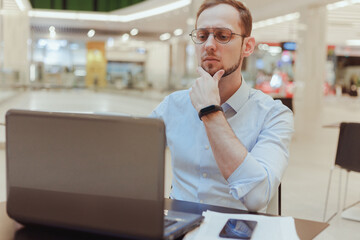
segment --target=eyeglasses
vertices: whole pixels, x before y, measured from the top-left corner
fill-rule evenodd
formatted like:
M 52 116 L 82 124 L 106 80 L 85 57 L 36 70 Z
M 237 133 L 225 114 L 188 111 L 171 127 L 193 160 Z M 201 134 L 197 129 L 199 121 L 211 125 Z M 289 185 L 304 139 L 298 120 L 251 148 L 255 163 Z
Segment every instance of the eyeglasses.
M 199 28 L 201 29 L 194 29 L 189 36 L 191 36 L 192 41 L 196 44 L 201 44 L 205 42 L 208 38 L 210 34 L 213 34 L 216 41 L 222 44 L 226 44 L 231 40 L 232 36 L 233 35 L 242 36 L 240 37 L 245 37 L 247 36 L 235 33 L 233 33 L 230 29 L 226 28 L 212 28 L 212 32 L 208 31 L 211 29 L 203 28 Z

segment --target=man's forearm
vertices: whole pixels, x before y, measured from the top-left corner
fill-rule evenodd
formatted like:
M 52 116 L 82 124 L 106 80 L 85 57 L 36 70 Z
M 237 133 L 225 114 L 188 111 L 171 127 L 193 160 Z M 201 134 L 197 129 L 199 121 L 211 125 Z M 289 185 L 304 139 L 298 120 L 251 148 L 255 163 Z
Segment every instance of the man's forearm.
M 225 179 L 228 179 L 231 175 L 243 162 L 247 154 L 247 150 L 237 137 L 229 125 L 223 113 L 221 112 L 215 112 L 202 117 L 202 118 L 212 150 L 214 157 L 221 172 Z

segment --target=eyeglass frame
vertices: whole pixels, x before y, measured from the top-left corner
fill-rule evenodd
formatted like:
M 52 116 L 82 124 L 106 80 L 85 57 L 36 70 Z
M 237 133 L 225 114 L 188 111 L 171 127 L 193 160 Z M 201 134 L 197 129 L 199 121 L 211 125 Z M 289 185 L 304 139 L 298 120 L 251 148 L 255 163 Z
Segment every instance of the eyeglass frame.
M 246 35 L 242 34 L 240 34 L 232 32 L 232 30 L 228 28 L 200 28 L 198 29 L 194 29 L 189 35 L 194 43 L 197 44 L 201 44 L 205 43 L 210 35 L 211 34 L 213 34 L 214 38 L 217 42 L 221 44 L 225 44 L 229 43 L 232 39 L 233 34 L 234 35 L 241 36 L 243 38 L 247 37 Z M 209 33 L 209 35 L 205 41 L 198 43 L 194 41 L 193 36 L 194 31 L 203 30 L 201 29 L 209 30 L 207 29 L 211 29 L 213 30 L 212 32 L 208 31 Z M 231 32 L 231 36 L 227 42 L 220 42 L 217 38 L 215 34 L 214 36 L 214 30 L 218 30 L 216 29 L 225 29 L 230 31 Z

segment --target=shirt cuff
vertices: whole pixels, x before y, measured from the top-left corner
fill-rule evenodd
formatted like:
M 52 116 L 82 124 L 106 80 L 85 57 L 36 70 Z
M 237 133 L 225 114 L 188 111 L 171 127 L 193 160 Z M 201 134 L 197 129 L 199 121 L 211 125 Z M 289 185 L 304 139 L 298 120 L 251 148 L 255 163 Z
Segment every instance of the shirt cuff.
M 258 162 L 251 154 L 249 151 L 244 161 L 231 175 L 227 180 L 229 184 L 230 189 L 230 193 L 234 198 L 239 200 L 243 197 L 260 183 L 264 181 L 265 178 L 267 178 L 267 173 L 263 165 Z

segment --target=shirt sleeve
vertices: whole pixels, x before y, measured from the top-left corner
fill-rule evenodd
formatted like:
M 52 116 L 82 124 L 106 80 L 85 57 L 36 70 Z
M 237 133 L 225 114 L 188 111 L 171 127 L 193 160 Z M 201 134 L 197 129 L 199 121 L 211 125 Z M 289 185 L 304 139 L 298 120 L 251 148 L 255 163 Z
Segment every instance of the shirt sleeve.
M 284 171 L 288 163 L 289 151 L 289 147 L 293 131 L 293 113 L 288 109 L 282 108 L 276 113 L 272 114 L 266 119 L 254 146 L 248 153 L 244 161 L 232 174 L 227 180 L 230 188 L 230 194 L 236 199 L 242 201 L 249 211 L 258 211 L 266 206 L 275 192 L 279 185 Z
M 149 116 L 149 117 L 154 118 L 159 118 L 164 120 L 164 118 L 167 107 L 169 100 L 169 96 L 167 96 L 152 112 Z

